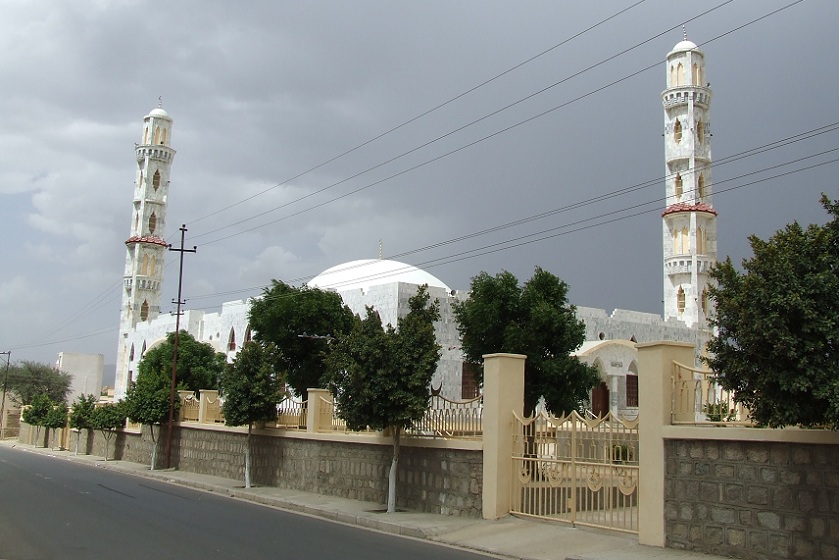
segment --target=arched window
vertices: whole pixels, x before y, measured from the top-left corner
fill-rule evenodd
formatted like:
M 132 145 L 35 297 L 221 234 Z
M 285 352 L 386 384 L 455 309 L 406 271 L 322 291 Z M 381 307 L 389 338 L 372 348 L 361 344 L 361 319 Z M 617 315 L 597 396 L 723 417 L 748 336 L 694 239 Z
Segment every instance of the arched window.
M 147 275 L 148 273 L 148 269 L 149 263 L 148 254 L 144 254 L 141 263 L 140 275 Z
M 145 145 L 146 144 L 148 144 L 149 132 L 148 126 L 147 126 L 145 127 L 144 128 L 143 139 L 142 143 Z
M 684 289 L 680 286 L 677 293 L 677 310 L 679 314 L 684 313 L 686 305 L 686 295 Z
M 154 144 L 158 144 L 160 139 L 160 127 L 158 126 L 159 127 L 155 127 L 154 136 Z
M 681 241 L 680 254 L 689 254 L 690 251 L 689 234 L 687 227 L 684 227 L 681 232 Z
M 692 69 L 692 85 L 696 86 L 701 84 L 700 83 L 700 76 L 699 67 L 697 63 L 694 63 Z
M 680 86 L 684 84 L 685 79 L 684 68 L 681 62 L 677 64 L 677 85 L 679 85 Z
M 143 186 L 144 180 L 144 172 L 142 171 L 140 172 L 139 181 L 139 185 L 142 186 Z
M 704 233 L 701 227 L 697 229 L 696 243 L 697 249 L 697 254 L 704 254 Z
M 149 268 L 149 273 L 150 277 L 155 275 L 156 265 L 156 258 L 153 254 L 150 259 Z
M 670 68 L 670 76 L 669 83 L 671 87 L 675 86 L 676 84 L 676 77 L 675 68 L 671 63 Z
M 707 288 L 705 288 L 702 293 L 701 304 L 703 314 L 707 316 L 709 307 L 709 297 Z
M 134 360 L 134 353 L 135 351 L 133 343 L 130 348 L 129 355 L 129 360 L 132 361 Z
M 683 192 L 683 180 L 680 174 L 678 172 L 675 178 L 675 195 L 678 199 L 682 196 Z
M 141 306 L 140 313 L 140 317 L 141 321 L 145 321 L 148 319 L 149 313 L 149 305 L 147 301 L 148 300 L 144 300 Z
M 161 180 L 161 176 L 160 175 L 159 170 L 156 170 L 153 176 L 153 186 L 156 191 L 159 188 Z
M 136 212 L 135 219 L 134 229 L 136 232 L 139 228 L 139 223 L 140 217 L 139 212 L 140 211 Z
M 155 233 L 157 220 L 156 213 L 153 211 L 149 218 L 148 223 L 149 232 L 152 236 Z
M 143 344 L 140 356 L 141 359 L 143 357 L 145 353 L 147 348 L 146 343 L 146 341 L 144 341 Z
M 639 407 L 638 384 L 638 375 L 637 366 L 633 360 L 626 375 L 626 407 Z
M 236 349 L 236 342 L 235 331 L 233 327 L 231 327 L 228 339 L 228 346 L 227 344 L 228 351 L 235 351 Z
M 162 134 L 162 138 L 160 144 L 165 145 L 166 145 L 167 141 L 167 129 L 164 128 Z
M 704 140 L 704 126 L 701 120 L 700 120 L 697 125 L 697 139 L 700 144 L 702 144 Z
M 705 182 L 704 176 L 701 172 L 698 178 L 698 195 L 700 199 L 704 199 L 706 195 Z
M 249 324 L 246 328 L 245 337 L 244 342 L 246 343 L 252 341 L 252 333 L 250 325 Z
M 678 118 L 675 122 L 674 127 L 674 139 L 677 144 L 681 142 L 682 136 L 682 126 Z

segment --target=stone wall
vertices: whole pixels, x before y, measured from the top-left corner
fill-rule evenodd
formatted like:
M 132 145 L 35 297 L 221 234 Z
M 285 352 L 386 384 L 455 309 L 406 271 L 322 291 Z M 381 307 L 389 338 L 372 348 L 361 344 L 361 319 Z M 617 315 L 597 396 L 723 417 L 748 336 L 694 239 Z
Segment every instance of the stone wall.
M 803 558 L 816 560 L 839 559 L 839 445 L 751 441 L 667 440 L 665 444 L 665 516 L 666 546 L 753 560 Z
M 353 441 L 353 436 L 333 438 L 278 437 L 278 435 L 252 435 L 253 448 L 251 481 L 254 485 L 273 486 L 376 503 L 385 505 L 387 498 L 387 478 L 393 452 L 388 438 L 373 438 L 376 442 Z M 403 436 L 398 472 L 397 507 L 408 510 L 469 517 L 480 517 L 482 510 L 482 450 L 424 447 L 421 442 L 406 442 Z M 244 481 L 244 447 L 246 435 L 241 429 L 230 429 L 219 426 L 212 429 L 182 425 L 175 428 L 172 440 L 172 466 L 179 470 Z M 148 428 L 144 426 L 142 434 L 124 430 L 112 436 L 109 446 L 109 459 L 149 464 L 152 446 Z M 82 432 L 80 451 L 104 457 L 105 441 L 100 431 L 89 435 Z M 163 441 L 158 442 L 158 467 L 165 464 L 165 429 Z M 19 440 L 29 443 L 28 425 Z M 70 449 L 75 450 L 75 434 L 71 434 Z

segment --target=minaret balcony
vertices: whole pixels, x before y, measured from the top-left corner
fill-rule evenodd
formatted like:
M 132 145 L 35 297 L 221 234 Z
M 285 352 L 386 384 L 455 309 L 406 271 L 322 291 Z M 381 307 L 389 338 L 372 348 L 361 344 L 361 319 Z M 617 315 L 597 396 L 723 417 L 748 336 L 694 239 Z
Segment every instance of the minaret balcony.
M 681 86 L 665 90 L 662 94 L 662 101 L 665 108 L 688 104 L 688 100 L 693 100 L 694 105 L 698 105 L 707 108 L 710 104 L 711 96 L 711 92 L 708 88 L 693 86 Z
M 664 263 L 665 267 L 665 272 L 668 276 L 672 276 L 682 274 L 692 274 L 694 271 L 692 255 L 678 255 L 666 258 Z M 700 274 L 708 274 L 712 266 L 717 260 L 709 255 L 698 255 L 696 258 L 696 272 Z
M 162 145 L 136 145 L 135 148 L 136 158 L 139 163 L 147 158 L 155 160 L 166 161 L 170 161 L 173 159 L 175 152 L 172 148 Z
M 124 278 L 124 287 L 127 292 L 131 291 L 132 287 L 136 286 L 137 290 L 148 290 L 155 291 L 160 289 L 160 281 L 153 278 L 138 276 L 135 283 L 133 278 Z

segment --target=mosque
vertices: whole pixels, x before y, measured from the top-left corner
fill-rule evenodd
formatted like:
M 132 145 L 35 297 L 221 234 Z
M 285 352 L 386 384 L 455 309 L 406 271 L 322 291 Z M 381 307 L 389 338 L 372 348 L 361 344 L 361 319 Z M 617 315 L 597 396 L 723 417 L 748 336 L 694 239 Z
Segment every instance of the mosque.
M 591 408 L 595 415 L 610 411 L 628 416 L 638 412 L 638 391 L 635 343 L 669 340 L 693 343 L 699 356 L 711 334 L 708 324 L 710 310 L 707 290 L 711 265 L 716 261 L 716 212 L 712 205 L 710 111 L 711 91 L 706 81 L 704 53 L 685 37 L 666 55 L 666 87 L 661 95 L 664 113 L 665 163 L 665 207 L 662 214 L 663 248 L 663 315 L 617 309 L 609 313 L 602 309 L 577 307 L 577 316 L 586 325 L 586 341 L 575 353 L 580 359 L 599 368 L 602 383 L 592 391 Z M 163 263 L 167 244 L 159 235 L 165 230 L 169 179 L 175 151 L 171 146 L 173 119 L 159 106 L 144 118 L 141 144 L 135 145 L 137 168 L 130 233 L 127 242 L 114 398 L 123 398 L 145 351 L 165 340 L 166 334 L 175 330 L 175 316 L 160 313 Z M 453 400 L 475 396 L 479 390 L 468 366 L 463 361 L 451 303 L 468 298 L 467 291 L 453 289 L 431 274 L 407 264 L 382 259 L 347 262 L 327 269 L 309 282 L 308 286 L 336 290 L 354 313 L 363 314 L 366 306 L 374 306 L 385 324 L 396 324 L 398 317 L 408 312 L 408 300 L 425 283 L 431 296 L 440 302 L 440 318 L 434 327 L 443 353 L 431 385 L 441 388 L 441 395 Z M 248 320 L 249 300 L 225 302 L 219 312 L 184 310 L 179 327 L 231 358 L 251 335 Z

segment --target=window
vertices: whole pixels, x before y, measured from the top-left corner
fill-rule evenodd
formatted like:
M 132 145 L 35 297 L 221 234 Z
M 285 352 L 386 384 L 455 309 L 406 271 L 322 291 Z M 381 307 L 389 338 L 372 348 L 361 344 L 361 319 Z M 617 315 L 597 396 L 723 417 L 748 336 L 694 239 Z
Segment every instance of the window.
M 683 195 L 683 180 L 680 174 L 677 172 L 675 179 L 675 196 L 679 198 Z
M 148 223 L 149 232 L 152 236 L 155 233 L 157 220 L 155 211 L 154 213 L 153 211 L 149 218 Z
M 252 341 L 252 333 L 250 325 L 249 324 L 246 328 L 245 338 L 244 342 L 246 343 Z
M 143 143 L 144 145 L 148 143 L 149 135 L 149 130 L 147 125 L 146 127 L 144 127 L 143 139 Z
M 639 407 L 638 388 L 638 375 L 631 373 L 627 373 L 626 378 L 626 407 Z
M 477 372 L 479 365 L 466 362 L 463 362 L 462 367 L 461 390 L 461 399 L 472 399 L 478 397 L 480 393 L 479 388 Z
M 677 293 L 677 310 L 679 314 L 684 313 L 686 305 L 686 295 L 684 289 L 680 286 Z
M 697 125 L 697 139 L 700 145 L 701 144 L 702 144 L 704 140 L 704 126 L 701 120 L 700 120 Z
M 675 68 L 671 63 L 670 68 L 670 76 L 669 83 L 671 87 L 675 86 L 676 84 L 676 77 Z
M 681 62 L 677 64 L 677 85 L 681 86 L 682 85 L 684 84 L 685 78 L 684 68 Z
M 678 118 L 675 122 L 674 127 L 674 139 L 677 144 L 681 142 L 682 136 L 682 126 Z
M 158 144 L 160 139 L 160 127 L 155 127 L 154 136 L 154 144 Z
M 704 254 L 704 233 L 701 227 L 697 229 L 696 244 L 697 250 L 697 254 Z
M 700 74 L 699 67 L 697 63 L 694 63 L 692 69 L 692 85 L 696 86 L 701 84 L 700 83 Z
M 148 300 L 144 300 L 141 306 L 140 311 L 140 317 L 141 321 L 145 321 L 148 319 L 149 313 L 149 305 L 147 301 Z
M 142 259 L 140 273 L 142 275 L 148 275 L 148 270 L 149 262 L 148 255 L 144 254 Z
M 150 259 L 149 268 L 149 273 L 150 277 L 155 275 L 156 265 L 156 258 L 153 254 Z
M 698 194 L 700 199 L 704 199 L 706 195 L 706 192 L 704 175 L 701 172 L 698 178 Z
M 162 134 L 162 138 L 160 144 L 165 145 L 167 142 L 167 129 L 164 128 Z
M 134 345 L 132 344 L 130 348 L 129 355 L 129 360 L 132 361 L 134 360 Z
M 153 176 L 153 186 L 156 191 L 159 188 L 161 180 L 159 170 L 156 170 Z
M 235 351 L 236 349 L 236 341 L 235 332 L 234 328 L 231 327 L 228 339 L 228 351 Z
M 708 315 L 709 301 L 709 297 L 707 288 L 704 288 L 702 294 L 701 305 L 703 314 L 707 316 Z

